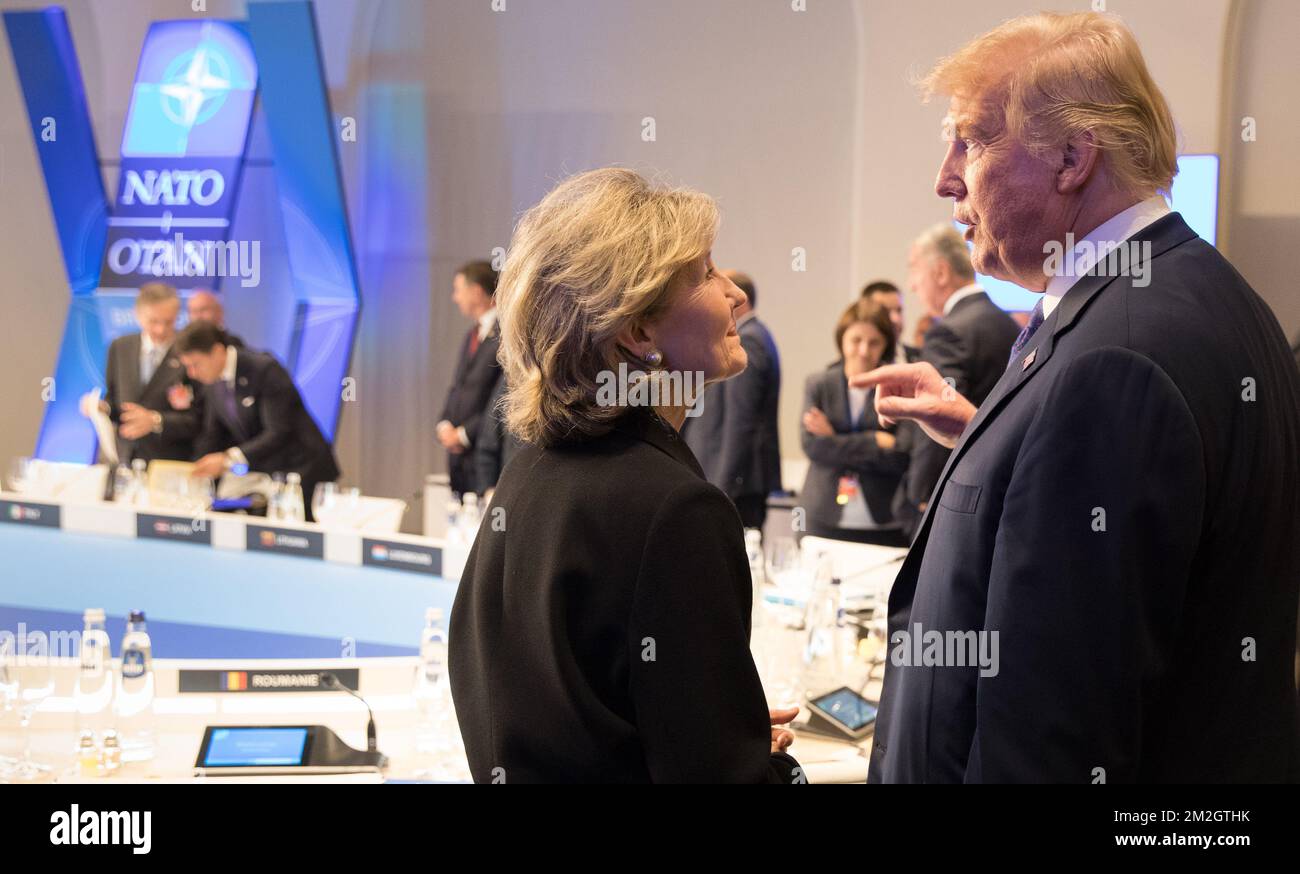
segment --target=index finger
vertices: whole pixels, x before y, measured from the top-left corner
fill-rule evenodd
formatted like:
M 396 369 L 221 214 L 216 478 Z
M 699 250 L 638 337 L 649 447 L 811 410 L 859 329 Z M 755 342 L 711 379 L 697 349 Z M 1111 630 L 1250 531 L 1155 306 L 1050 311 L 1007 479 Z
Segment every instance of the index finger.
M 850 386 L 858 388 L 867 388 L 882 385 L 898 385 L 914 381 L 917 373 L 917 368 L 924 366 L 917 364 L 892 364 L 879 367 L 865 373 L 855 375 L 849 380 Z

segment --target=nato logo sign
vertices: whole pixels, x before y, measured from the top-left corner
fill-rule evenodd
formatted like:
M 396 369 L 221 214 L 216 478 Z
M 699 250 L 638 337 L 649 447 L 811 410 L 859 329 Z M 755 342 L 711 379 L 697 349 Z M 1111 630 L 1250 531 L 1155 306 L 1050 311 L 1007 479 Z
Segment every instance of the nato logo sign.
M 239 259 L 249 260 L 239 245 L 227 243 L 256 94 L 257 68 L 248 38 L 240 26 L 218 21 L 153 23 L 145 41 L 128 110 L 121 149 L 121 172 L 100 277 L 100 288 L 134 288 L 154 278 L 243 276 Z
M 94 462 L 98 443 L 91 424 L 79 414 L 78 399 L 88 391 L 104 388 L 107 347 L 115 337 L 136 329 L 133 302 L 140 284 L 166 280 L 184 293 L 193 289 L 252 288 L 285 311 L 294 326 L 284 348 L 270 348 L 291 372 L 307 407 L 328 440 L 334 435 L 360 307 L 359 285 L 338 164 L 336 125 L 330 111 L 313 11 L 310 0 L 265 0 L 247 5 L 247 21 L 200 19 L 154 22 L 146 33 L 127 109 L 120 149 L 120 170 L 111 202 L 105 187 L 86 96 L 66 14 L 61 8 L 5 12 L 3 17 L 51 207 L 72 298 L 35 454 L 46 460 Z M 233 227 L 253 115 L 260 110 L 271 147 L 274 184 L 259 188 L 278 202 L 288 280 L 263 290 L 260 240 L 239 240 Z

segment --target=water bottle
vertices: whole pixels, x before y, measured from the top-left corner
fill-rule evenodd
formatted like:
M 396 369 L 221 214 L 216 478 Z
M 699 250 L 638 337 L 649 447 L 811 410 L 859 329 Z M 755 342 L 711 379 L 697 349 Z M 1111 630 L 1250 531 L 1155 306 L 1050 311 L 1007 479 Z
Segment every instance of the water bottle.
M 467 492 L 462 497 L 462 509 L 460 520 L 463 541 L 467 546 L 472 545 L 477 535 L 481 520 L 477 493 Z
M 444 614 L 440 608 L 431 607 L 426 610 L 426 623 L 421 635 L 419 649 L 419 659 L 413 692 L 417 709 L 417 748 L 427 753 L 437 749 L 439 737 L 446 726 L 447 707 L 445 703 L 448 699 L 446 683 L 447 639 L 442 623 Z
M 272 476 L 271 489 L 267 509 L 267 520 L 272 521 L 281 521 L 284 517 L 284 506 L 286 485 L 283 473 L 275 472 Z
M 134 483 L 133 484 L 134 489 L 132 503 L 138 506 L 147 506 L 149 502 L 149 494 L 147 473 L 148 463 L 143 459 L 138 458 L 133 460 L 132 465 Z
M 79 649 L 79 667 L 74 692 L 77 735 L 90 731 L 94 739 L 103 738 L 104 732 L 112 727 L 114 685 L 109 638 L 105 629 L 105 611 L 100 608 L 86 609 L 83 615 L 84 626 Z
M 803 654 L 801 685 L 806 694 L 815 695 L 830 691 L 842 684 L 844 663 L 845 622 L 842 604 L 840 578 L 832 577 L 828 583 L 816 586 L 809 604 L 807 620 L 807 636 Z
M 305 522 L 305 506 L 300 473 L 295 472 L 289 472 L 286 477 L 281 510 L 283 519 L 294 522 Z
M 155 680 L 152 665 L 151 643 L 144 613 L 137 610 L 129 614 L 126 633 L 122 645 L 120 677 L 117 698 L 117 729 L 121 744 L 123 761 L 135 761 L 152 758 L 154 753 L 154 712 Z
M 131 504 L 135 501 L 136 480 L 132 470 L 129 466 L 120 464 L 115 468 L 113 487 L 113 500 L 118 503 Z
M 750 569 L 752 590 L 751 625 L 753 630 L 762 627 L 766 610 L 764 600 L 764 587 L 766 580 L 766 571 L 762 546 L 762 536 L 759 529 L 745 529 L 745 545 Z

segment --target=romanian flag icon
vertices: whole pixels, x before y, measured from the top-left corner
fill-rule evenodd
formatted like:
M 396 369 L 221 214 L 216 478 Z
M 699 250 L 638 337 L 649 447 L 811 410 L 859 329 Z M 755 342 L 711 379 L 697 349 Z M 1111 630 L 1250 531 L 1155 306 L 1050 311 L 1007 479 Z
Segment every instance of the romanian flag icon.
M 247 672 L 239 671 L 231 671 L 221 673 L 221 687 L 222 691 L 245 691 L 248 687 Z

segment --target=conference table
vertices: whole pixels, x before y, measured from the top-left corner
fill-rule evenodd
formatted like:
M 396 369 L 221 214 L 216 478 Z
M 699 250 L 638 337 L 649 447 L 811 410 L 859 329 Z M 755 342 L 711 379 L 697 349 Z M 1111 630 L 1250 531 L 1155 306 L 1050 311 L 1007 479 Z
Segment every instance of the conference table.
M 339 691 L 180 690 L 185 678 L 265 671 L 356 672 L 356 689 L 374 711 L 382 751 L 390 758 L 386 774 L 303 778 L 353 781 L 412 780 L 458 781 L 469 779 L 448 698 L 430 752 L 430 728 L 421 721 L 413 692 L 419 643 L 427 608 L 440 607 L 448 618 L 468 546 L 435 538 L 389 533 L 377 535 L 224 514 L 180 515 L 99 501 L 58 501 L 0 492 L 0 630 L 11 632 L 81 632 L 86 608 L 103 608 L 116 657 L 129 611 L 143 610 L 147 616 L 156 680 L 156 756 L 147 762 L 127 764 L 115 780 L 195 780 L 194 764 L 206 725 L 327 725 L 354 748 L 365 748 L 366 707 Z M 56 664 L 56 688 L 32 718 L 33 755 L 55 766 L 54 776 L 63 781 L 87 779 L 74 773 L 76 657 L 66 654 Z M 808 782 L 861 782 L 865 777 L 869 742 L 848 743 L 800 734 L 792 751 L 805 766 Z M 801 635 L 770 621 L 755 631 L 754 646 L 759 668 L 798 659 Z M 0 755 L 17 756 L 23 745 L 16 712 L 0 713 Z

